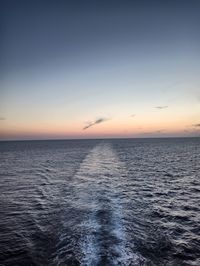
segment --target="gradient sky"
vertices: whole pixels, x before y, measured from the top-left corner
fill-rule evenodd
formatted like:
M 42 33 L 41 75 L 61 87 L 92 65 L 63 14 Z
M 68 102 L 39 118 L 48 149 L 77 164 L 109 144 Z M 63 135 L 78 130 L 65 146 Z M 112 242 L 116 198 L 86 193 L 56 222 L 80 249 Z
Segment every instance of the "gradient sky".
M 0 0 L 1 19 L 0 36 L 0 139 L 37 139 L 60 138 L 137 137 L 196 136 L 200 136 L 200 0 L 135 1 L 101 0 L 84 1 L 18 0 Z

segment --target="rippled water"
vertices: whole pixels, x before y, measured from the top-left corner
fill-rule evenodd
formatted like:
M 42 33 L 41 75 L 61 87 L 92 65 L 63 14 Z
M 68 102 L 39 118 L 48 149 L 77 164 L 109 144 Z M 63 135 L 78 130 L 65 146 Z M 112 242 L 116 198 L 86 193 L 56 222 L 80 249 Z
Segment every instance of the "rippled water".
M 44 141 L 0 142 L 0 216 L 0 265 L 26 266 L 39 265 L 86 265 L 90 266 L 105 265 L 200 265 L 200 138 L 182 139 L 84 140 L 60 141 Z

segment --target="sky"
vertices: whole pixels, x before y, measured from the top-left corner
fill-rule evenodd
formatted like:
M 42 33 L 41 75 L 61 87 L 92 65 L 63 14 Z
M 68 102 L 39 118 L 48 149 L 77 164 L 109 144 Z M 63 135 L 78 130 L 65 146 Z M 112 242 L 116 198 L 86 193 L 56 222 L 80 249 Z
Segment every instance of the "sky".
M 200 33 L 199 29 L 200 21 L 200 0 L 161 0 L 157 1 L 131 0 L 98 0 L 65 1 L 59 0 L 0 0 L 0 140 L 86 138 L 145 137 L 159 137 L 200 136 Z

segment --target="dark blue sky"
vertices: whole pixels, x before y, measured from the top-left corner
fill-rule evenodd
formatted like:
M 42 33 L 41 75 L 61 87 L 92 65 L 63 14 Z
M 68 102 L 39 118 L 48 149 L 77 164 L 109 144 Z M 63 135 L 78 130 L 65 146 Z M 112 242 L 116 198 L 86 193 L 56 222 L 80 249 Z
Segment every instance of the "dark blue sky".
M 108 0 L 94 1 L 66 1 L 36 0 L 32 1 L 28 0 L 6 0 L 1 2 L 2 21 L 1 25 L 1 66 L 5 74 L 17 68 L 35 67 L 45 64 L 54 64 L 54 60 L 65 60 L 65 63 L 69 65 L 75 63 L 83 57 L 92 56 L 99 57 L 113 55 L 127 53 L 133 54 L 144 53 L 168 53 L 173 50 L 178 53 L 183 52 L 189 53 L 192 56 L 199 51 L 200 43 L 200 18 L 199 14 L 200 8 L 200 1 L 196 0 L 191 0 L 141 1 L 112 1 Z

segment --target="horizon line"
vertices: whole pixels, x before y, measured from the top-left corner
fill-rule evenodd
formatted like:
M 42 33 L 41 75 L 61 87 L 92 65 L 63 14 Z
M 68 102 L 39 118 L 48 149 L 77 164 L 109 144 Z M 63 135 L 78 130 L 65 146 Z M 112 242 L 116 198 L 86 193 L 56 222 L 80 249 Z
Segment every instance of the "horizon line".
M 25 141 L 63 141 L 80 140 L 101 140 L 118 139 L 166 139 L 189 138 L 200 138 L 200 136 L 170 136 L 166 137 L 166 136 L 155 137 L 151 136 L 153 137 L 113 137 L 95 138 L 59 138 L 35 139 L 0 139 L 0 142 L 4 142 Z

